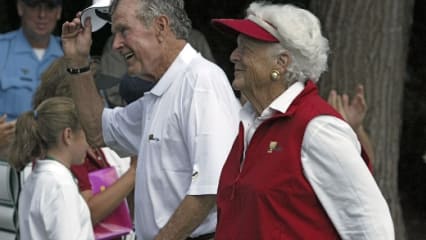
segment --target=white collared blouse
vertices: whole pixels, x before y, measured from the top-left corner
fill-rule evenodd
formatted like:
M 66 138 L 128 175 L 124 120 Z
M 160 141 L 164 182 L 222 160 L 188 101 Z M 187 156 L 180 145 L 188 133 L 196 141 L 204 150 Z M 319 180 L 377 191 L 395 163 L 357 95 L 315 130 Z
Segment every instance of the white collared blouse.
M 26 180 L 19 198 L 19 214 L 20 240 L 90 240 L 94 239 L 94 235 L 88 206 L 80 194 L 77 186 L 70 171 L 62 164 L 54 160 L 38 160 L 32 172 Z

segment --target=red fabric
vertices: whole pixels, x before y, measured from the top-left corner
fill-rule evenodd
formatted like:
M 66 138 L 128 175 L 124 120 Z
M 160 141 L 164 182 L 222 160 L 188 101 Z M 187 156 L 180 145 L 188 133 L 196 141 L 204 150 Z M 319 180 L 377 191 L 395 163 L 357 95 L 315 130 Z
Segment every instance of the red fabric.
M 80 192 L 88 190 L 92 190 L 92 186 L 89 177 L 89 173 L 102 169 L 110 167 L 109 163 L 108 163 L 104 154 L 101 148 L 97 148 L 99 149 L 94 150 L 95 157 L 93 157 L 89 154 L 87 154 L 84 163 L 80 165 L 71 165 L 71 171 L 76 179 L 77 177 L 79 190 Z M 122 238 L 118 237 L 110 240 L 119 240 Z
M 226 33 L 226 32 L 233 33 L 241 33 L 255 39 L 267 42 L 278 42 L 280 41 L 270 33 L 260 26 L 254 22 L 248 19 L 213 19 L 212 22 L 213 26 L 214 26 Z M 274 29 L 276 27 L 271 25 Z
M 243 168 L 240 173 L 240 163 L 242 159 L 244 148 L 244 132 L 241 124 L 240 131 L 222 171 L 217 195 L 218 213 L 218 222 L 215 239 L 219 240 L 246 239 L 340 239 L 338 234 L 316 196 L 308 181 L 304 176 L 301 161 L 301 147 L 306 127 L 310 120 L 319 115 L 329 115 L 341 118 L 339 114 L 318 95 L 316 85 L 309 81 L 303 91 L 294 101 L 285 114 L 278 113 L 260 125 L 253 137 L 247 150 Z
M 77 178 L 78 182 L 79 191 L 82 192 L 82 191 L 91 190 L 91 186 L 88 174 L 91 172 L 105 168 L 110 166 L 105 157 L 102 150 L 100 148 L 95 151 L 94 152 L 97 158 L 98 157 L 100 158 L 98 159 L 94 158 L 88 154 L 86 156 L 84 163 L 80 165 L 75 165 L 71 166 L 71 171 L 76 178 Z

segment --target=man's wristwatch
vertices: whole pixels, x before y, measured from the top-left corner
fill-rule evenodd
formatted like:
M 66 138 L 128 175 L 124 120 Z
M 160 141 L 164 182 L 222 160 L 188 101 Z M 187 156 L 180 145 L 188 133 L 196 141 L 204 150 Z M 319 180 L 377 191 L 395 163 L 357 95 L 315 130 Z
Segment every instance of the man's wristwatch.
M 81 68 L 68 68 L 66 69 L 68 73 L 74 75 L 84 73 L 90 71 L 91 67 L 90 63 L 89 65 L 86 66 Z

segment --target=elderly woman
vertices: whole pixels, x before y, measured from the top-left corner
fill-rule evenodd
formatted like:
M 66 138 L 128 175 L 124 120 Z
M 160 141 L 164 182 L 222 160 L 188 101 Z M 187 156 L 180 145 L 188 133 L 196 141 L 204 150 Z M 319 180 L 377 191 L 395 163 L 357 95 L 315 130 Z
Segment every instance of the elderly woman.
M 215 239 L 390 239 L 394 239 L 393 224 L 387 204 L 366 164 L 369 160 L 361 158 L 361 147 L 354 132 L 335 110 L 319 96 L 315 83 L 326 69 L 328 41 L 322 36 L 318 19 L 309 12 L 291 5 L 280 5 L 261 3 L 253 3 L 248 7 L 246 19 L 214 19 L 212 24 L 223 31 L 237 33 L 237 47 L 229 57 L 235 65 L 233 87 L 241 91 L 248 101 L 242 109 L 239 133 L 222 171 L 217 197 L 218 213 L 218 222 Z

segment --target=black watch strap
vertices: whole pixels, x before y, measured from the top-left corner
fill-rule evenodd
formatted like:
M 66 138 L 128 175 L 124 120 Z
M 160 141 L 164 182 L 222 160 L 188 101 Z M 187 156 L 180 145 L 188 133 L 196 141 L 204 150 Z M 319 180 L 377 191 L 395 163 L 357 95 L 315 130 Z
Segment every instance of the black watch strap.
M 68 73 L 73 74 L 79 74 L 84 73 L 90 71 L 91 67 L 90 69 L 90 63 L 89 65 L 81 68 L 68 68 L 66 69 Z

